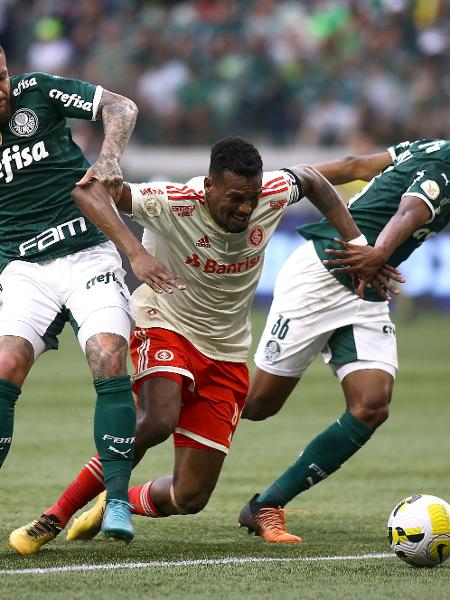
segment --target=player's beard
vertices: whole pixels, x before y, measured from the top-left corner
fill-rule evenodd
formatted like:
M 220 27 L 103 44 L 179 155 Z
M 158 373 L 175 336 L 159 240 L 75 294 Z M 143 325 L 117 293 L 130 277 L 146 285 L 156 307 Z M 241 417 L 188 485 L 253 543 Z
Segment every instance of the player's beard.
M 15 104 L 15 100 L 9 96 L 1 107 L 0 110 L 0 127 L 8 123 L 14 111 Z

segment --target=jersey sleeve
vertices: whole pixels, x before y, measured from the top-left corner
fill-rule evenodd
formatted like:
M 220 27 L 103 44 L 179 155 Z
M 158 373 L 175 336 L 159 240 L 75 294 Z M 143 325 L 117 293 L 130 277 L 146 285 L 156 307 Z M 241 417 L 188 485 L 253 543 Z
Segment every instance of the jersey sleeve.
M 264 172 L 262 190 L 260 194 L 260 198 L 268 198 L 272 205 L 276 202 L 280 204 L 280 208 L 295 203 L 302 198 L 301 182 L 294 172 L 289 169 L 283 169 L 278 171 Z
M 88 120 L 95 120 L 103 91 L 102 86 L 96 85 L 79 80 L 72 79 L 41 73 L 36 74 L 40 88 L 47 100 L 62 117 L 74 118 Z
M 393 162 L 403 153 L 408 150 L 412 144 L 413 143 L 409 141 L 405 141 L 389 147 L 387 150 L 391 156 Z
M 406 195 L 412 195 L 420 198 L 426 203 L 431 213 L 431 217 L 428 222 L 432 222 L 443 206 L 447 203 L 450 196 L 450 168 L 446 162 L 435 161 L 431 163 L 429 162 L 425 163 L 424 168 L 416 172 L 415 178 L 404 193 L 402 197 Z
M 139 184 L 129 184 L 131 193 L 132 203 L 132 219 L 143 227 L 153 230 L 163 231 L 170 227 L 171 221 L 171 213 L 168 198 L 167 186 L 172 185 L 165 182 L 146 182 Z

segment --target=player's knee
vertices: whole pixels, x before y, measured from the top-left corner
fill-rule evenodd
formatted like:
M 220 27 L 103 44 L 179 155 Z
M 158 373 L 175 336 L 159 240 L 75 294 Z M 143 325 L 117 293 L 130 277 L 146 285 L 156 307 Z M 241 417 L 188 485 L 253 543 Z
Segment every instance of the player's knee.
M 164 441 L 170 437 L 175 430 L 176 425 L 176 421 L 172 418 L 170 414 L 165 415 L 143 414 L 138 412 L 136 428 L 136 444 L 148 448 L 152 447 Z
M 88 362 L 93 374 L 94 379 L 109 379 L 127 374 L 127 358 L 128 344 L 125 338 L 121 335 L 110 333 L 99 333 L 91 336 L 86 343 L 86 355 Z
M 204 509 L 208 502 L 211 494 L 208 491 L 195 489 L 181 490 L 175 488 L 174 491 L 178 507 L 182 512 L 184 514 L 195 514 Z
M 262 421 L 272 416 L 278 412 L 278 407 L 274 406 L 270 400 L 270 399 L 260 394 L 250 393 L 247 398 L 245 404 L 242 414 L 242 418 L 254 421 Z
M 350 410 L 355 418 L 370 428 L 375 429 L 382 425 L 389 417 L 389 405 L 387 397 L 374 401 L 361 403 L 356 407 Z
M 30 367 L 30 362 L 21 353 L 0 351 L 0 378 L 17 384 L 23 380 Z

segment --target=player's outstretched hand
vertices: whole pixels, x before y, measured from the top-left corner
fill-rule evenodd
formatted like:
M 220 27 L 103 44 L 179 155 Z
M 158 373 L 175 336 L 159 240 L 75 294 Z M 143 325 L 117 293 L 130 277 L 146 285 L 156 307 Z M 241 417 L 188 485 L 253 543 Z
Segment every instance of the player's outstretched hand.
M 94 178 L 103 184 L 112 198 L 117 202 L 120 200 L 123 186 L 123 176 L 118 161 L 115 159 L 106 160 L 106 159 L 99 158 L 86 172 L 84 176 L 76 184 L 77 186 L 84 187 L 90 183 Z
M 355 274 L 363 278 L 366 277 L 369 281 L 378 274 L 386 279 L 392 279 L 399 283 L 404 283 L 405 280 L 400 272 L 396 268 L 384 263 L 384 258 L 378 250 L 368 245 L 362 246 L 351 244 L 338 238 L 334 238 L 334 241 L 339 243 L 343 248 L 342 250 L 331 248 L 325 250 L 326 253 L 335 257 L 323 261 L 325 265 L 335 267 L 329 272 L 339 275 L 339 270 L 344 269 L 346 274 L 350 275 Z
M 186 286 L 177 275 L 175 275 L 157 259 L 146 252 L 142 250 L 137 256 L 130 257 L 130 263 L 134 273 L 139 280 L 147 284 L 156 292 L 160 294 L 165 293 L 172 294 L 174 290 L 185 290 Z

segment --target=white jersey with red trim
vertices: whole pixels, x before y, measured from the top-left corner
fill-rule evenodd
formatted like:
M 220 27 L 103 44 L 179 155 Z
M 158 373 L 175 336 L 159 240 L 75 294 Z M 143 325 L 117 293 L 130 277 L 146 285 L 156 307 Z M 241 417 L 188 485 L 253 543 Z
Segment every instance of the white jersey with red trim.
M 131 184 L 133 219 L 144 227 L 143 244 L 147 250 L 180 277 L 187 286 L 187 290 L 159 295 L 144 283 L 133 293 L 134 315 L 138 327 L 160 327 L 178 332 L 184 336 L 204 354 L 210 358 L 239 362 L 247 360 L 251 339 L 250 309 L 263 266 L 264 250 L 282 215 L 286 206 L 301 199 L 300 183 L 286 170 L 264 173 L 262 190 L 257 208 L 253 212 L 247 230 L 239 233 L 226 233 L 213 221 L 205 201 L 204 177 L 193 178 L 185 184 L 162 182 Z

